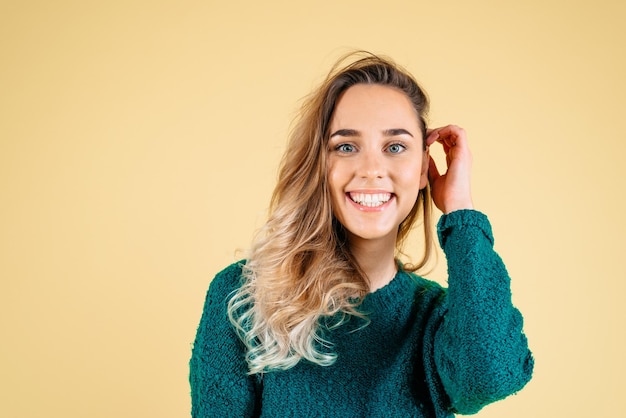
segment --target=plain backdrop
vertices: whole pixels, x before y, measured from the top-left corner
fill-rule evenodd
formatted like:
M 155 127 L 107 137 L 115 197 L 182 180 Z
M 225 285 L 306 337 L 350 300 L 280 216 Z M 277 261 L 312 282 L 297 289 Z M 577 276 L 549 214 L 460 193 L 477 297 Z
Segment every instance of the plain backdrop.
M 0 417 L 189 417 L 188 361 L 206 290 L 214 274 L 241 256 L 264 218 L 291 120 L 302 98 L 321 81 L 335 60 L 350 49 L 365 49 L 391 57 L 414 74 L 432 97 L 431 126 L 455 123 L 467 129 L 474 157 L 473 185 L 475 206 L 490 216 L 498 249 L 513 280 L 513 299 L 525 316 L 525 330 L 536 359 L 535 378 L 518 394 L 484 409 L 478 417 L 622 417 L 625 365 L 624 322 L 626 315 L 624 259 L 626 146 L 624 123 L 626 88 L 626 3 L 621 1 L 364 1 L 53 1 L 5 1 L 0 2 Z M 446 284 L 444 259 L 430 277 Z M 417 240 L 409 245 L 409 253 L 416 251 Z

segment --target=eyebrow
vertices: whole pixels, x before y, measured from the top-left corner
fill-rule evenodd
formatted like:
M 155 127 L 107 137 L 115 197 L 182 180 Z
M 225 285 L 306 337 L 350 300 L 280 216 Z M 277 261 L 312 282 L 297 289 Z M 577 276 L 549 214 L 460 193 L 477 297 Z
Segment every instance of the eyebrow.
M 353 137 L 359 136 L 360 132 L 356 130 L 352 129 L 339 129 L 330 135 L 330 138 L 333 138 L 334 136 Z M 404 129 L 400 128 L 394 128 L 392 129 L 387 129 L 383 131 L 384 136 L 390 137 L 394 136 L 407 135 L 414 137 L 410 132 Z

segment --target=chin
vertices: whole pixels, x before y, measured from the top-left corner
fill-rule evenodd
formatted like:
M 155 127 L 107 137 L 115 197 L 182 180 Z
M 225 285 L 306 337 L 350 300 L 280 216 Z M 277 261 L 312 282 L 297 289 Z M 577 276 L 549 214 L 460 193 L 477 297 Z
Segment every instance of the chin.
M 395 238 L 397 234 L 397 229 L 392 231 L 384 230 L 386 231 L 376 230 L 361 230 L 351 229 L 345 228 L 349 231 L 349 236 L 356 239 L 370 241 L 376 241 L 390 239 L 395 243 Z

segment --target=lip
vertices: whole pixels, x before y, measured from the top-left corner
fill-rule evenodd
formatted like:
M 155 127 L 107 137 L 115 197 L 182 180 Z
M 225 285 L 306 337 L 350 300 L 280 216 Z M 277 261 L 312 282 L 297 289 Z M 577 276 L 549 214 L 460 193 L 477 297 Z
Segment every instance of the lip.
M 345 197 L 349 204 L 351 204 L 353 207 L 362 212 L 379 212 L 383 211 L 391 205 L 391 203 L 395 201 L 395 194 L 390 192 L 386 190 L 376 189 L 360 189 L 358 190 L 352 190 L 345 193 Z M 390 199 L 382 205 L 374 207 L 364 206 L 358 203 L 354 202 L 350 196 L 350 193 L 376 194 L 382 193 L 386 193 L 390 194 Z

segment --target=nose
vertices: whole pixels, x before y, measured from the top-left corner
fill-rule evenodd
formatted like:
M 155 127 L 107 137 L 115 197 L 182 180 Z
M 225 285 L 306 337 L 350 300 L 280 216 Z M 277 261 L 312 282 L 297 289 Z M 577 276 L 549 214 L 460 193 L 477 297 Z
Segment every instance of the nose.
M 362 178 L 366 178 L 371 179 L 384 177 L 386 169 L 383 157 L 380 152 L 372 151 L 363 151 L 361 155 L 361 160 L 359 166 L 359 170 L 358 175 Z

